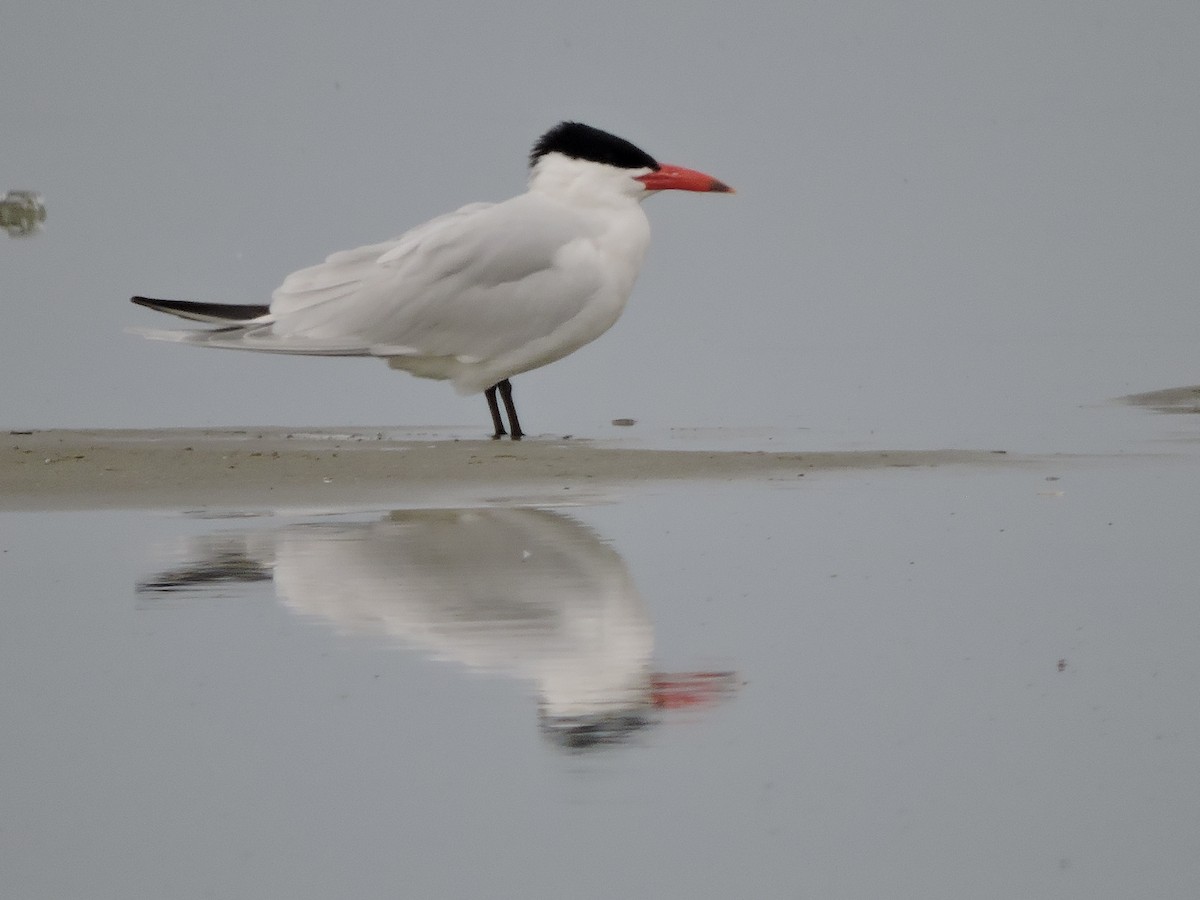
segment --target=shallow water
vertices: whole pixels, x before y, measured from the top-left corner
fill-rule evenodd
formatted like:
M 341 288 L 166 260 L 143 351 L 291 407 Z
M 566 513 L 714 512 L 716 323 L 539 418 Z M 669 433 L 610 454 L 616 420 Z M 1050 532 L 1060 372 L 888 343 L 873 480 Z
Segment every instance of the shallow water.
M 1147 438 L 1124 456 L 1046 460 L 986 471 L 964 467 L 811 474 L 793 485 L 695 482 L 637 486 L 601 505 L 208 517 L 142 511 L 0 515 L 2 735 L 0 866 L 12 897 L 645 896 L 1194 897 L 1200 874 L 1194 847 L 1200 796 L 1196 604 L 1200 580 L 1195 419 L 1123 409 Z

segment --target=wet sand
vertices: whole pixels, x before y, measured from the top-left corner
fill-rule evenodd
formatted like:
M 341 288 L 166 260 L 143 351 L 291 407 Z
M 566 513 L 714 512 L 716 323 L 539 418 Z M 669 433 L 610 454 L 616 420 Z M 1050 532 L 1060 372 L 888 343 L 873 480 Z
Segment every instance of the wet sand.
M 519 442 L 458 439 L 351 429 L 272 429 L 58 430 L 7 433 L 0 456 L 0 510 L 33 510 L 125 508 L 285 508 L 440 506 L 470 503 L 573 502 L 626 483 L 686 479 L 796 479 L 821 470 L 958 465 L 993 465 L 1014 460 L 1002 451 L 939 450 L 899 451 L 760 452 L 630 449 L 581 440 L 540 437 Z
M 1150 408 L 1157 412 L 1169 414 L 1200 414 L 1200 386 L 1193 385 L 1129 395 L 1118 398 L 1118 402 Z

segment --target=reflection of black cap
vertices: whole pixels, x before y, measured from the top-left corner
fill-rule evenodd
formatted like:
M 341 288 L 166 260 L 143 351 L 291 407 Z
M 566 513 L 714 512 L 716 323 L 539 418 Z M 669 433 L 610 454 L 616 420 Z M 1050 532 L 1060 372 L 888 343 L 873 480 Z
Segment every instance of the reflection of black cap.
M 583 751 L 608 746 L 624 744 L 637 732 L 657 723 L 658 719 L 634 709 L 627 709 L 618 712 L 573 716 L 548 716 L 543 711 L 539 713 L 540 730 L 544 737 L 560 749 L 570 752 Z

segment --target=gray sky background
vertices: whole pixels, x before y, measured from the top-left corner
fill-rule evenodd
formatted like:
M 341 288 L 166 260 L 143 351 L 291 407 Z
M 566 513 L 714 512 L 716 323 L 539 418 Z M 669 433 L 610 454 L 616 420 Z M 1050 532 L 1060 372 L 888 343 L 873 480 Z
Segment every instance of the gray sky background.
M 701 168 L 737 187 L 737 196 L 662 196 L 648 202 L 655 242 L 625 317 L 593 346 L 516 382 L 524 421 L 533 433 L 613 434 L 609 419 L 631 415 L 651 428 L 714 426 L 804 428 L 811 445 L 963 445 L 1070 450 L 1093 441 L 1077 410 L 1119 394 L 1199 382 L 1200 186 L 1195 174 L 1200 123 L 1200 5 L 1175 3 L 843 4 L 526 3 L 522 5 L 21 3 L 4 0 L 0 187 L 43 191 L 49 214 L 44 234 L 0 243 L 0 427 L 271 425 L 488 425 L 483 400 L 390 371 L 378 361 L 279 358 L 151 343 L 122 332 L 127 325 L 167 325 L 168 319 L 128 305 L 131 293 L 261 303 L 283 276 L 334 251 L 385 238 L 468 201 L 501 199 L 523 190 L 527 149 L 542 130 L 566 117 L 627 136 L 663 161 Z

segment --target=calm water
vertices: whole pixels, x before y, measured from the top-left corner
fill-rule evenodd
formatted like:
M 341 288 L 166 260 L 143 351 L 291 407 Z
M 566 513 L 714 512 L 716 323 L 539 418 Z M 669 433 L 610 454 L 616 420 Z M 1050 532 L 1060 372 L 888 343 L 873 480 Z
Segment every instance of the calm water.
M 413 510 L 215 518 L 144 512 L 9 514 L 1 517 L 0 865 L 9 897 L 882 897 L 1195 897 L 1200 881 L 1197 859 L 1200 656 L 1196 417 L 1118 410 L 1147 439 L 1120 456 L 1051 460 L 990 471 L 962 468 L 819 474 L 783 486 L 698 483 L 633 489 L 603 505 L 538 509 Z

